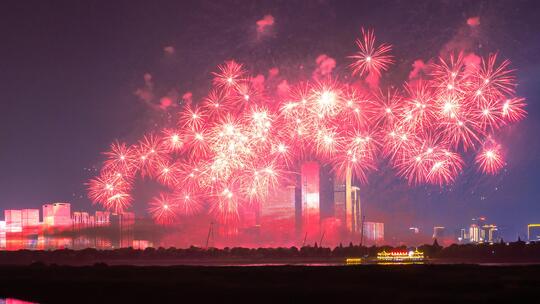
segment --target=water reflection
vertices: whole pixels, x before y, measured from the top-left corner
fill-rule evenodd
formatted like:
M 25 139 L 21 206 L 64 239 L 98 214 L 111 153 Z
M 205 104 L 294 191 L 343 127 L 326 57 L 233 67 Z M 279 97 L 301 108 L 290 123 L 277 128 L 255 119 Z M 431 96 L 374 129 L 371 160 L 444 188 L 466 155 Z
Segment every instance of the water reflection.
M 144 240 L 134 239 L 133 233 L 117 233 L 113 234 L 107 233 L 99 233 L 86 235 L 82 234 L 46 234 L 42 232 L 36 233 L 19 232 L 13 233 L 0 232 L 0 250 L 7 250 L 12 251 L 24 249 L 33 250 L 80 249 L 90 248 L 103 249 L 111 249 L 132 247 L 136 249 L 144 249 L 148 247 L 153 247 L 153 242 L 149 240 Z
M 8 298 L 4 299 L 0 299 L 0 304 L 37 304 L 37 302 L 30 302 L 16 299 L 12 298 Z

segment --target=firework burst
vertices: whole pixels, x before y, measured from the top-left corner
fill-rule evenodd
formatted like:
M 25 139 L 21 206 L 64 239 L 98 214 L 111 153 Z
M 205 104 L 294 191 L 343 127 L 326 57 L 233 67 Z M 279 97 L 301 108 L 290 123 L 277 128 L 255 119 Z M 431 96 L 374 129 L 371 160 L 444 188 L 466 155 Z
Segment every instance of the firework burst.
M 496 54 L 488 56 L 477 65 L 467 64 L 463 53 L 439 59 L 430 65 L 425 77 L 400 87 L 369 89 L 333 78 L 327 78 L 316 83 L 302 82 L 290 86 L 287 92 L 276 93 L 254 85 L 248 72 L 240 63 L 229 61 L 220 66 L 214 75 L 213 86 L 200 103 L 188 104 L 179 112 L 176 127 L 145 135 L 136 145 L 115 142 L 108 153 L 100 175 L 89 182 L 89 196 L 92 201 L 116 212 L 122 212 L 130 206 L 133 180 L 140 177 L 155 180 L 166 189 L 150 202 L 149 212 L 157 222 L 164 224 L 174 223 L 181 217 L 207 211 L 221 223 L 238 223 L 244 208 L 255 208 L 265 201 L 271 190 L 294 180 L 300 162 L 312 159 L 331 166 L 336 175 L 343 176 L 352 172 L 359 180 L 366 181 L 369 172 L 378 169 L 386 162 L 396 169 L 397 175 L 414 185 L 421 184 L 445 185 L 454 182 L 466 164 L 463 160 L 468 153 L 476 153 L 475 163 L 484 174 L 496 174 L 505 164 L 500 146 L 491 140 L 492 134 L 507 125 L 523 119 L 526 115 L 524 98 L 514 96 L 516 83 L 508 61 L 498 63 Z M 362 38 L 357 41 L 359 51 L 350 58 L 355 60 L 351 66 L 353 75 L 381 75 L 393 63 L 390 44 L 377 45 L 373 30 L 362 30 Z

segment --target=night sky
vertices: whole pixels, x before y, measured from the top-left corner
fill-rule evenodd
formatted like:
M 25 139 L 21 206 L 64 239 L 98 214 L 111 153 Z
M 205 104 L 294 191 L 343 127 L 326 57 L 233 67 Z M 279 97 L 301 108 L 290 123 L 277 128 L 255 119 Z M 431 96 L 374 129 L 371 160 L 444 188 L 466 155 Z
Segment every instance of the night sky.
M 504 131 L 500 138 L 506 149 L 508 166 L 497 176 L 478 175 L 474 166 L 468 166 L 454 185 L 442 188 L 427 186 L 410 187 L 386 168 L 372 174 L 368 185 L 362 186 L 362 196 L 367 219 L 386 222 L 387 233 L 403 231 L 412 226 L 419 226 L 428 234 L 434 224 L 455 228 L 469 225 L 472 218 L 481 215 L 504 229 L 503 236 L 514 239 L 517 233 L 525 234 L 526 223 L 540 222 L 540 117 L 540 107 L 537 100 L 540 95 L 540 12 L 535 1 L 279 1 L 272 2 L 242 1 L 186 1 L 137 3 L 132 1 L 10 1 L 0 8 L 0 71 L 1 75 L 0 146 L 0 208 L 35 208 L 52 201 L 70 201 L 76 209 L 95 210 L 86 196 L 84 183 L 93 176 L 111 142 L 117 139 L 133 143 L 145 132 L 166 124 L 176 107 L 159 108 L 159 97 L 170 94 L 173 89 L 180 95 L 190 91 L 197 102 L 210 86 L 212 70 L 225 60 L 234 59 L 244 63 L 256 74 L 277 66 L 286 75 L 310 74 L 315 67 L 315 58 L 323 53 L 337 60 L 336 74 L 344 74 L 349 63 L 346 57 L 355 51 L 354 39 L 359 36 L 361 26 L 374 27 L 379 41 L 392 43 L 397 61 L 382 84 L 401 83 L 406 79 L 414 60 L 435 58 L 451 43 L 458 43 L 480 55 L 498 51 L 500 56 L 511 60 L 518 79 L 517 95 L 527 98 L 528 118 Z M 152 74 L 156 99 L 147 103 L 133 93 L 143 86 L 145 73 Z M 269 33 L 258 35 L 256 22 L 269 13 L 276 19 Z M 141 193 L 133 205 L 137 213 L 144 213 L 146 193 Z M 479 17 L 480 24 L 473 32 L 466 23 L 469 17 Z M 165 47 L 175 48 L 173 55 L 166 52 Z

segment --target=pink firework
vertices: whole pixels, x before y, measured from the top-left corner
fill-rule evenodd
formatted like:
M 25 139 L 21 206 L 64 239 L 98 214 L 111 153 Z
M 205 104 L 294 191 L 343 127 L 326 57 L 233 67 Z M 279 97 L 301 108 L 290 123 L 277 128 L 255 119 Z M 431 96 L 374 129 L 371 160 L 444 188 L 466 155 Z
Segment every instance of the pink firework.
M 136 168 L 137 157 L 136 152 L 134 148 L 128 146 L 124 143 L 115 142 L 111 146 L 111 151 L 104 153 L 107 157 L 107 159 L 104 163 L 103 170 L 114 173 L 120 173 L 126 175 L 131 174 Z
M 271 85 L 254 85 L 253 78 L 242 65 L 234 61 L 224 62 L 213 75 L 213 86 L 201 101 L 186 105 L 178 113 L 174 128 L 165 128 L 146 135 L 134 145 L 115 142 L 106 156 L 100 175 L 88 183 L 88 194 L 93 202 L 115 212 L 125 211 L 132 203 L 132 186 L 137 178 L 150 179 L 159 182 L 164 189 L 150 203 L 149 211 L 157 222 L 164 224 L 176 223 L 180 217 L 207 212 L 222 224 L 238 224 L 246 210 L 251 211 L 266 202 L 273 189 L 295 181 L 295 172 L 303 161 L 314 160 L 331 167 L 337 176 L 353 175 L 365 183 L 371 171 L 381 169 L 380 164 L 388 163 L 398 175 L 412 185 L 426 184 L 445 185 L 454 182 L 467 164 L 464 160 L 471 153 L 477 154 L 475 163 L 485 174 L 497 174 L 505 164 L 500 146 L 493 143 L 491 136 L 509 124 L 522 120 L 526 116 L 525 99 L 515 96 L 515 77 L 506 60 L 498 61 L 494 54 L 483 59 L 473 54 L 458 53 L 433 61 L 420 78 L 400 86 L 393 85 L 387 88 L 364 87 L 356 82 L 350 84 L 332 76 L 316 82 L 287 80 L 287 87 L 275 92 Z M 352 75 L 379 77 L 393 62 L 388 44 L 376 45 L 373 30 L 363 31 L 363 38 L 357 41 L 359 51 L 353 55 Z
M 500 145 L 496 144 L 492 144 L 483 148 L 477 155 L 475 160 L 480 169 L 484 173 L 493 175 L 500 171 L 504 167 L 505 163 L 502 154 Z
M 375 45 L 375 36 L 373 30 L 364 30 L 362 27 L 362 40 L 358 39 L 356 40 L 356 44 L 359 50 L 355 55 L 350 56 L 354 61 L 351 65 L 353 71 L 353 75 L 359 74 L 361 76 L 370 73 L 380 75 L 382 71 L 386 71 L 393 62 L 392 56 L 388 54 L 392 49 L 391 45 L 386 44 L 382 44 L 378 46 Z
M 244 70 L 242 65 L 235 62 L 231 60 L 226 62 L 218 67 L 219 72 L 212 74 L 215 76 L 214 81 L 214 85 L 219 88 L 226 89 L 231 89 L 236 87 L 239 83 L 243 81 L 246 73 Z
M 152 200 L 148 209 L 149 212 L 155 221 L 160 224 L 165 225 L 173 224 L 177 220 L 178 214 L 178 206 L 169 196 L 164 194 L 160 194 L 160 195 Z
M 131 184 L 124 179 L 120 174 L 106 174 L 99 177 L 97 177 L 89 181 L 88 185 L 89 193 L 89 198 L 95 203 L 99 203 L 107 209 L 113 212 L 120 213 L 126 210 L 132 204 L 132 198 L 130 194 L 131 188 Z

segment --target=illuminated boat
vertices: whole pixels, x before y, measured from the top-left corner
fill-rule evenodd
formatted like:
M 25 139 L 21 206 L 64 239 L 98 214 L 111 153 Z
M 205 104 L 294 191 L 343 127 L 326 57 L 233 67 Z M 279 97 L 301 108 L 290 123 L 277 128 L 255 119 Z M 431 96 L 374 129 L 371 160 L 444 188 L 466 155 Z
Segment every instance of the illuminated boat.
M 345 263 L 347 265 L 358 265 L 362 264 L 362 258 L 346 258 Z
M 383 250 L 377 254 L 377 260 L 381 262 L 420 262 L 425 260 L 424 253 L 419 251 L 416 248 L 414 251 L 410 250 L 411 251 L 401 250 L 395 250 L 388 252 Z

